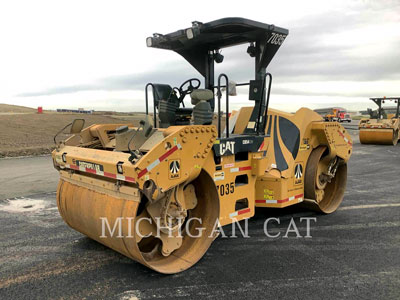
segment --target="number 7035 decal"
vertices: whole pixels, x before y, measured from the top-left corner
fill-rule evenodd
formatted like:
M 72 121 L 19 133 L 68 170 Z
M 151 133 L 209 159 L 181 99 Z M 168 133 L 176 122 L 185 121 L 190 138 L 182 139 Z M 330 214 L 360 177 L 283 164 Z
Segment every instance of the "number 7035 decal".
M 276 45 L 281 45 L 285 39 L 287 35 L 280 34 L 276 33 L 272 33 L 272 34 L 268 40 L 267 39 L 267 43 L 268 43 Z
M 233 194 L 235 189 L 235 185 L 234 182 L 230 182 L 230 183 L 223 184 L 221 185 L 217 185 L 217 189 L 220 196 L 229 195 L 229 194 Z

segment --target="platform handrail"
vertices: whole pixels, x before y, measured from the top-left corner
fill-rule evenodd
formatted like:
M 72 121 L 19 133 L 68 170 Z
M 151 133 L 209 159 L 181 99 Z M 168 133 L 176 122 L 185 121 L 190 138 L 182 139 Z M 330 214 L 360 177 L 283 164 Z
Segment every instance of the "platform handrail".
M 221 88 L 221 79 L 225 77 L 226 85 L 226 125 L 225 129 L 226 133 L 226 138 L 229 138 L 229 80 L 227 75 L 223 73 L 219 75 L 218 80 L 217 96 L 218 100 L 218 138 L 222 137 L 221 136 L 221 101 L 222 95 Z
M 264 80 L 264 88 L 266 84 L 266 78 L 269 77 L 268 89 L 266 98 L 265 109 L 263 119 L 263 125 L 261 126 L 262 130 L 260 133 L 263 134 L 265 133 L 265 129 L 267 124 L 268 111 L 269 105 L 270 94 L 272 82 L 272 74 L 270 73 L 266 73 Z M 265 88 L 263 92 L 264 94 L 264 98 L 265 96 Z
M 157 121 L 156 108 L 154 92 L 154 85 L 152 83 L 148 83 L 145 87 L 145 93 L 146 111 L 146 115 L 150 114 L 149 113 L 148 104 L 148 87 L 150 86 L 152 87 L 153 99 L 153 105 L 154 113 L 153 111 L 154 117 L 153 115 L 154 121 L 154 128 L 157 128 Z

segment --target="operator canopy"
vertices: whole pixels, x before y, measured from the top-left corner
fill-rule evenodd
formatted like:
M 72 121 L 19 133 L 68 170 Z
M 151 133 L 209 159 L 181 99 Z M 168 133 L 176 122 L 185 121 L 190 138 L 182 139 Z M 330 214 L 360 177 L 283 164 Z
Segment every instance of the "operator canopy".
M 248 44 L 247 52 L 255 61 L 255 78 L 248 83 L 241 83 L 237 85 L 249 85 L 249 100 L 255 100 L 255 107 L 251 114 L 249 122 L 256 124 L 253 128 L 246 128 L 245 134 L 261 134 L 266 123 L 261 124 L 264 116 L 267 112 L 272 75 L 266 72 L 267 67 L 284 41 L 288 33 L 287 29 L 243 18 L 224 18 L 206 23 L 192 22 L 192 27 L 176 31 L 165 35 L 156 33 L 146 39 L 147 46 L 149 47 L 172 50 L 184 57 L 205 79 L 201 97 L 197 97 L 196 92 L 192 97 L 193 103 L 193 118 L 195 123 L 204 124 L 211 123 L 215 104 L 214 93 L 215 85 L 214 62 L 221 63 L 224 58 L 219 49 L 242 44 Z M 191 86 L 193 81 L 201 82 L 197 79 L 193 78 L 188 80 L 178 89 L 169 87 L 164 94 L 170 94 L 168 98 L 162 98 L 158 97 L 159 84 L 151 84 L 153 88 L 154 107 L 158 108 L 162 127 L 167 127 L 171 125 L 182 125 L 187 123 L 191 109 L 179 108 L 180 102 L 184 107 L 183 98 L 194 90 L 199 88 L 200 84 L 195 87 Z M 221 74 L 218 78 L 218 91 L 219 102 L 221 96 L 220 81 L 222 75 L 228 84 L 229 80 L 226 74 Z M 266 76 L 270 76 L 268 92 L 268 97 L 266 97 Z M 179 99 L 174 99 L 173 95 L 175 90 L 179 91 Z M 188 82 L 190 89 L 182 91 L 182 87 Z M 154 124 L 156 124 L 156 109 L 154 108 Z M 227 112 L 229 99 L 227 95 L 226 102 Z M 230 128 L 227 120 L 226 129 Z M 146 113 L 148 112 L 146 103 Z
M 153 36 L 146 39 L 147 46 L 175 51 L 185 58 L 193 67 L 206 78 L 209 64 L 208 59 L 210 53 L 218 53 L 218 50 L 222 48 L 247 43 L 253 43 L 249 47 L 247 51 L 251 56 L 256 58 L 256 73 L 266 69 L 270 62 L 288 34 L 288 30 L 283 28 L 243 18 L 225 18 L 206 23 L 192 22 L 192 27 L 180 30 L 165 35 L 156 33 Z M 223 61 L 213 57 L 217 63 Z

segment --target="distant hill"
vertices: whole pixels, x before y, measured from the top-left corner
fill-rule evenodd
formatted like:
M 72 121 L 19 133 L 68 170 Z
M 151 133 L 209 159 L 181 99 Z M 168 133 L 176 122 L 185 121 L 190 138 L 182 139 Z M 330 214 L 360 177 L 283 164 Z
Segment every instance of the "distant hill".
M 0 102 L 0 113 L 32 113 L 36 111 L 36 109 L 22 106 L 13 105 L 5 104 L 1 104 Z

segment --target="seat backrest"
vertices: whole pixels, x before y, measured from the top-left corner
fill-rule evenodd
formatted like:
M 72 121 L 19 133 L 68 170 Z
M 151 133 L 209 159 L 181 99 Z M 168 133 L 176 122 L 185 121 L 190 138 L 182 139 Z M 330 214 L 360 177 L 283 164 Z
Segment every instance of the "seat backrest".
M 158 108 L 159 101 L 162 100 L 167 100 L 179 104 L 178 98 L 176 96 L 172 91 L 172 87 L 170 85 L 166 84 L 153 84 L 154 90 L 153 88 L 154 94 L 154 98 L 155 104 Z
M 200 101 L 194 106 L 193 111 L 193 121 L 195 125 L 209 125 L 212 123 L 213 115 L 213 111 L 212 111 L 210 103 L 207 101 L 201 100 L 203 101 Z
M 208 89 L 194 89 L 190 95 L 191 97 L 191 102 L 194 106 L 195 105 L 201 101 L 208 101 L 212 99 L 213 99 L 214 95 L 212 91 Z
M 169 127 L 170 125 L 174 125 L 176 116 L 176 111 L 179 106 L 179 101 L 173 90 L 171 86 L 167 84 L 153 84 L 153 89 L 155 105 L 158 109 L 160 122 L 160 127 L 163 128 Z
M 166 128 L 172 125 L 175 125 L 176 113 L 178 107 L 175 103 L 165 100 L 160 100 L 159 103 L 159 108 L 158 106 L 159 111 L 160 127 L 162 128 Z

